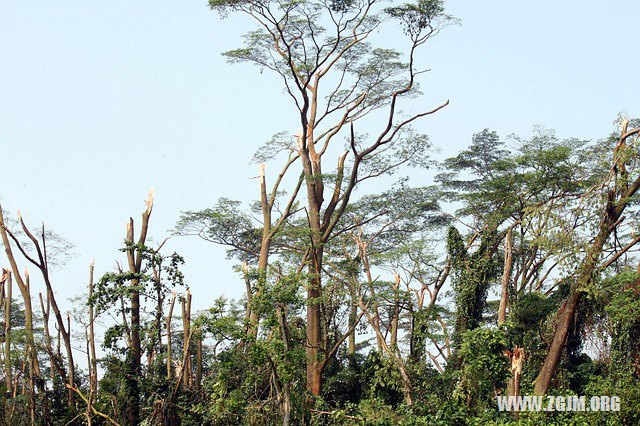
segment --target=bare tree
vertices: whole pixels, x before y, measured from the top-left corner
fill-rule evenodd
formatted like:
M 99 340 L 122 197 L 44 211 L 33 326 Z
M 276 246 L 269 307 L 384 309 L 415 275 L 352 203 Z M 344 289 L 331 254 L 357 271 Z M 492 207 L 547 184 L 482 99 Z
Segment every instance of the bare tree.
M 18 218 L 23 231 L 31 241 L 36 252 L 36 258 L 31 256 L 12 232 L 2 224 L 3 232 L 3 239 L 9 235 L 25 258 L 39 269 L 47 289 L 47 297 L 53 309 L 59 331 L 63 339 L 67 357 L 67 381 L 70 386 L 74 386 L 75 365 L 73 359 L 73 352 L 71 344 L 71 336 L 69 326 L 65 324 L 54 294 L 49 272 L 49 264 L 47 254 L 47 241 L 43 222 L 39 241 L 28 228 L 19 212 L 18 213 Z M 68 391 L 68 401 L 69 407 L 73 407 L 74 403 L 74 393 L 70 388 Z M 26 284 L 22 292 L 24 297 L 29 299 L 29 310 L 31 310 L 31 303 Z M 8 247 L 9 242 L 7 241 L 4 246 Z M 25 300 L 25 309 L 26 307 L 26 298 Z
M 11 246 L 8 235 L 15 239 L 9 232 L 5 225 L 4 214 L 0 205 L 0 231 L 8 260 L 11 266 L 12 275 L 15 279 L 23 298 L 25 311 L 25 329 L 27 344 L 26 350 L 29 357 L 30 357 L 32 366 L 40 388 L 43 389 L 40 370 L 37 355 L 33 333 L 33 313 L 29 288 L 19 271 Z M 22 250 L 21 246 L 17 246 Z

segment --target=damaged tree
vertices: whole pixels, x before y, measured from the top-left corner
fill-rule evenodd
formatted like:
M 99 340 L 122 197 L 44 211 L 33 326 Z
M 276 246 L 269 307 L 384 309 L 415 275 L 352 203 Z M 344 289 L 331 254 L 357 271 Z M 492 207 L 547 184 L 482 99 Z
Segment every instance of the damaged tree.
M 144 250 L 148 229 L 149 220 L 153 205 L 153 188 L 145 201 L 146 209 L 142 214 L 141 227 L 137 243 L 134 243 L 134 223 L 133 218 L 129 219 L 125 241 L 129 270 L 131 277 L 130 284 L 131 288 L 130 297 L 130 336 L 129 343 L 127 385 L 129 399 L 128 420 L 130 425 L 137 425 L 140 421 L 140 391 L 138 381 L 142 374 L 141 368 L 140 309 L 140 292 L 139 288 Z
M 32 258 L 28 257 L 11 232 L 7 229 L 4 219 L 4 214 L 0 205 L 0 231 L 8 260 L 11 266 L 11 272 L 7 271 L 7 274 L 11 273 L 15 279 L 24 301 L 25 317 L 26 349 L 29 364 L 35 378 L 36 383 L 43 397 L 46 398 L 44 391 L 44 381 L 42 380 L 33 333 L 33 311 L 31 301 L 30 291 L 28 283 L 28 273 L 25 268 L 26 277 L 24 280 L 18 269 L 8 236 L 10 236 L 17 245 L 20 250 L 30 261 L 35 262 Z M 38 250 L 39 259 L 43 260 L 37 241 L 34 239 Z M 69 406 L 73 406 L 73 397 L 69 394 Z M 72 357 L 70 357 L 70 371 L 73 371 Z M 45 410 L 44 415 L 44 419 L 48 419 L 48 415 Z M 43 409 L 47 407 L 46 399 L 43 404 Z M 43 245 L 45 240 L 43 226 Z M 48 285 L 48 291 L 50 291 L 50 283 L 46 282 Z M 11 303 L 10 299 L 11 295 L 8 295 L 9 299 L 7 303 Z M 25 228 L 24 224 L 20 218 L 21 225 Z M 70 352 L 70 343 L 68 347 Z M 30 238 L 33 236 L 29 233 Z
M 396 109 L 400 98 L 415 93 L 415 78 L 420 73 L 415 66 L 415 51 L 451 20 L 438 0 L 422 0 L 417 3 L 381 10 L 382 1 L 374 0 L 325 2 L 321 1 L 297 2 L 209 0 L 210 7 L 225 14 L 231 11 L 245 13 L 257 21 L 259 29 L 246 35 L 246 48 L 230 51 L 225 54 L 231 62 L 249 62 L 272 71 L 281 79 L 299 114 L 301 132 L 296 149 L 301 159 L 306 191 L 306 207 L 309 243 L 303 261 L 308 269 L 306 340 L 307 366 L 307 388 L 315 397 L 321 394 L 324 361 L 322 351 L 324 340 L 321 316 L 323 261 L 325 246 L 333 236 L 335 228 L 349 203 L 354 189 L 363 180 L 384 174 L 405 162 L 420 163 L 427 153 L 427 137 L 411 134 L 407 127 L 413 120 L 432 114 L 446 106 L 447 102 L 429 111 L 407 117 L 399 118 Z M 400 62 L 400 52 L 388 49 L 372 49 L 366 39 L 384 23 L 384 14 L 400 20 L 409 39 L 408 63 Z M 373 112 L 387 107 L 382 130 L 367 143 L 355 134 L 354 123 Z M 332 151 L 338 154 L 337 168 L 333 176 L 326 175 L 323 157 Z M 341 133 L 349 136 L 349 149 L 340 155 L 332 143 Z M 332 184 L 333 188 L 326 200 L 325 187 Z M 325 23 L 331 28 L 331 34 L 326 35 Z M 351 154 L 351 164 L 345 162 Z
M 621 132 L 614 149 L 610 172 L 606 179 L 596 190 L 606 191 L 606 202 L 603 208 L 597 235 L 587 249 L 586 255 L 576 271 L 570 294 L 561 306 L 557 313 L 554 337 L 543 365 L 535 381 L 534 390 L 536 394 L 546 394 L 561 357 L 570 330 L 575 320 L 580 301 L 594 281 L 601 268 L 598 262 L 606 243 L 610 236 L 624 219 L 622 215 L 625 209 L 629 204 L 640 187 L 640 175 L 634 178 L 633 173 L 637 174 L 637 143 L 640 128 L 628 129 L 629 121 L 625 120 L 622 125 Z M 627 142 L 632 139 L 632 143 Z
M 74 387 L 75 368 L 71 343 L 71 334 L 69 324 L 66 325 L 63 318 L 54 295 L 49 273 L 49 264 L 47 256 L 47 246 L 45 230 L 43 222 L 41 230 L 40 241 L 36 238 L 26 226 L 19 211 L 18 218 L 23 231 L 33 244 L 36 251 L 37 259 L 30 256 L 20 242 L 11 231 L 2 224 L 3 230 L 3 240 L 5 237 L 5 233 L 9 235 L 25 258 L 40 270 L 47 289 L 47 297 L 50 305 L 53 309 L 59 333 L 61 334 L 64 344 L 67 356 L 67 385 Z M 25 300 L 25 310 L 27 305 L 26 298 L 29 298 L 29 312 L 31 309 L 31 304 L 28 286 L 24 283 L 24 288 L 19 284 Z M 68 391 L 68 403 L 70 409 L 74 406 L 74 393 L 70 388 Z M 34 365 L 37 365 L 37 361 L 34 361 Z M 7 253 L 9 256 L 9 249 Z

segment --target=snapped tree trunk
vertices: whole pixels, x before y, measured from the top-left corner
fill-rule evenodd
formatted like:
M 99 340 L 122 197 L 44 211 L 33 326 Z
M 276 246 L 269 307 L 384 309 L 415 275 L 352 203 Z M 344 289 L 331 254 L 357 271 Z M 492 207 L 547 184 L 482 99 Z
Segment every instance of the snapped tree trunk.
M 10 259 L 15 277 L 19 277 L 19 273 L 9 245 L 7 234 L 9 235 L 25 258 L 40 270 L 47 289 L 47 295 L 53 309 L 58 327 L 58 332 L 62 335 L 67 355 L 67 361 L 68 373 L 67 378 L 69 386 L 73 386 L 74 380 L 75 365 L 74 365 L 70 331 L 65 325 L 54 295 L 49 275 L 49 267 L 47 257 L 47 249 L 44 222 L 42 225 L 40 238 L 41 238 L 42 245 L 27 227 L 19 211 L 18 212 L 18 218 L 23 231 L 32 242 L 37 254 L 37 260 L 30 256 L 25 250 L 23 246 L 10 230 L 8 230 L 2 221 L 1 226 L 7 254 Z M 25 314 L 28 328 L 30 329 L 27 333 L 32 336 L 28 339 L 28 344 L 31 348 L 31 351 L 34 364 L 39 377 L 39 369 L 32 332 L 32 316 L 31 301 L 28 286 L 20 278 L 18 282 L 25 304 Z M 68 391 L 68 405 L 71 410 L 74 405 L 74 393 L 70 388 Z M 27 278 L 28 272 L 25 272 L 25 281 Z M 3 215 L 0 208 L 0 216 Z
M 146 209 L 142 215 L 142 219 L 141 228 L 137 244 L 135 244 L 133 239 L 134 233 L 133 218 L 129 218 L 126 240 L 129 271 L 134 275 L 130 282 L 132 289 L 130 297 L 130 325 L 131 337 L 129 343 L 127 382 L 129 411 L 128 412 L 128 421 L 130 425 L 137 425 L 140 421 L 140 406 L 139 385 L 138 381 L 141 376 L 141 351 L 140 328 L 140 293 L 138 289 L 143 258 L 142 248 L 146 241 L 149 219 L 153 205 L 153 190 L 151 190 L 146 201 Z
M 0 205 L 0 231 L 8 260 L 11 266 L 11 270 L 23 298 L 25 314 L 25 326 L 26 342 L 29 355 L 33 363 L 34 370 L 40 387 L 42 386 L 41 375 L 35 347 L 33 332 L 33 313 L 30 294 L 28 286 L 23 279 L 19 271 L 9 242 L 7 229 L 5 225 L 3 212 Z M 47 415 L 43 416 L 46 420 Z
M 507 389 L 507 395 L 512 396 L 518 396 L 520 389 L 520 378 L 525 354 L 523 348 L 516 346 L 513 351 L 506 351 L 505 354 L 508 358 L 510 362 L 511 370 L 512 375 L 508 382 Z

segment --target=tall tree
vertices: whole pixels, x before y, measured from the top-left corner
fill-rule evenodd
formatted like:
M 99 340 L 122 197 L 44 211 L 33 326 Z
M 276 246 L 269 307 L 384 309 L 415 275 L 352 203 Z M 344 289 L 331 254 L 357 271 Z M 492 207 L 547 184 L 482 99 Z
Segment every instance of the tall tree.
M 637 148 L 633 146 L 637 141 L 637 136 L 640 132 L 640 127 L 629 129 L 629 121 L 625 120 L 622 124 L 620 133 L 613 151 L 613 157 L 609 174 L 604 182 L 592 189 L 599 195 L 600 190 L 605 196 L 598 231 L 587 249 L 584 257 L 576 271 L 570 294 L 558 310 L 554 336 L 545 361 L 535 381 L 534 389 L 537 394 L 546 394 L 559 362 L 571 328 L 575 321 L 579 304 L 585 293 L 589 291 L 602 267 L 599 260 L 608 239 L 624 219 L 623 214 L 640 187 L 640 178 L 637 167 Z
M 381 10 L 382 0 L 280 2 L 264 0 L 249 1 L 209 0 L 210 6 L 224 14 L 230 11 L 245 13 L 256 20 L 259 29 L 246 34 L 246 47 L 224 53 L 233 62 L 250 62 L 274 72 L 280 77 L 299 114 L 301 133 L 297 148 L 302 164 L 306 193 L 306 206 L 309 246 L 304 258 L 308 266 L 306 339 L 307 355 L 307 388 L 314 395 L 320 395 L 322 387 L 323 356 L 321 352 L 323 337 L 321 320 L 323 258 L 325 249 L 359 182 L 388 172 L 401 164 L 420 161 L 427 152 L 427 139 L 410 133 L 407 126 L 416 119 L 432 114 L 445 106 L 447 102 L 431 110 L 408 117 L 399 117 L 397 111 L 399 99 L 416 93 L 416 76 L 420 73 L 415 64 L 415 51 L 451 20 L 439 0 L 421 0 L 416 3 Z M 388 49 L 374 49 L 365 40 L 385 22 L 385 15 L 399 19 L 409 40 L 407 62 L 402 62 L 400 52 Z M 382 130 L 367 140 L 355 132 L 355 125 L 371 113 L 386 107 Z M 337 169 L 333 176 L 326 175 L 325 154 L 337 151 L 331 142 L 349 129 L 349 149 L 338 156 Z M 326 187 L 331 184 L 333 188 L 326 198 Z M 331 28 L 330 34 L 323 25 Z M 345 162 L 350 154 L 350 163 Z
M 128 377 L 129 400 L 129 416 L 128 421 L 130 425 L 137 425 L 140 421 L 140 408 L 139 379 L 142 375 L 141 366 L 141 348 L 140 330 L 141 326 L 140 313 L 140 292 L 138 288 L 140 282 L 144 248 L 147 236 L 150 215 L 153 207 L 153 189 L 145 202 L 146 208 L 142 215 L 140 233 L 136 244 L 134 241 L 134 223 L 133 218 L 129 219 L 125 241 L 128 264 L 131 276 L 130 285 L 132 290 L 130 294 L 130 314 L 129 365 Z

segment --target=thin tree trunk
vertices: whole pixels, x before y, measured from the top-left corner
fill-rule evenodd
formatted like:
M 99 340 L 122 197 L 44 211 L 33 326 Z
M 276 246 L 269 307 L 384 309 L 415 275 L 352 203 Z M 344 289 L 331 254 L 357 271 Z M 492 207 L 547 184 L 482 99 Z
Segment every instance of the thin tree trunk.
M 97 363 L 95 343 L 94 324 L 94 308 L 92 302 L 89 305 L 89 320 L 90 364 L 90 389 L 94 394 L 97 390 Z M 94 285 L 94 261 L 92 261 L 90 265 L 89 282 L 89 298 L 91 299 L 93 295 Z M 93 394 L 90 392 L 90 401 Z
M 387 344 L 380 328 L 379 323 L 375 323 L 375 317 L 369 311 L 367 307 L 364 303 L 360 294 L 359 301 L 360 307 L 366 315 L 369 323 L 378 337 L 380 342 L 381 342 L 384 353 L 391 357 L 397 367 L 403 381 L 403 393 L 405 400 L 405 404 L 409 406 L 413 405 L 412 384 L 411 378 L 406 368 L 406 366 L 399 352 L 388 345 Z
M 171 323 L 173 310 L 176 298 L 176 294 L 173 290 L 168 314 L 166 320 L 167 345 L 167 354 L 166 359 L 167 363 L 166 368 L 167 366 L 167 377 L 170 381 L 172 375 L 172 371 L 171 348 Z
M 44 224 L 42 225 L 41 238 L 42 245 L 27 227 L 19 211 L 18 212 L 18 218 L 23 231 L 32 242 L 37 254 L 38 261 L 30 256 L 25 250 L 17 238 L 6 227 L 3 221 L 1 224 L 2 228 L 3 240 L 5 243 L 5 248 L 12 264 L 12 268 L 17 278 L 19 274 L 8 242 L 7 233 L 10 236 L 20 251 L 28 261 L 35 265 L 40 270 L 46 286 L 48 298 L 54 311 L 59 330 L 64 341 L 68 362 L 68 383 L 73 386 L 74 374 L 74 369 L 73 354 L 71 344 L 71 337 L 69 331 L 65 329 L 65 324 L 55 299 L 49 275 L 45 231 Z M 32 322 L 32 317 L 31 302 L 27 287 L 21 283 L 21 278 L 18 283 L 25 302 L 25 313 L 27 322 Z M 32 355 L 38 376 L 40 376 L 39 369 L 32 332 L 32 324 L 31 326 L 29 342 L 32 349 Z M 68 392 L 68 405 L 71 409 L 74 404 L 74 394 L 70 389 Z
M 128 423 L 132 426 L 139 424 L 140 412 L 139 389 L 138 378 L 140 377 L 141 353 L 140 326 L 140 302 L 139 291 L 132 291 L 130 298 L 130 338 L 128 368 L 127 386 L 130 399 L 126 402 L 129 407 L 128 418 Z M 129 266 L 132 273 L 139 273 L 139 269 L 136 268 L 135 248 L 131 247 L 128 251 Z M 127 229 L 127 244 L 133 246 L 133 220 L 131 217 Z M 139 283 L 139 278 L 133 278 L 130 283 L 131 287 L 137 287 Z
M 192 295 L 189 289 L 187 291 L 187 297 L 182 299 L 182 310 L 183 332 L 183 347 L 187 355 L 185 360 L 186 364 L 184 367 L 185 373 L 183 377 L 183 383 L 184 387 L 189 387 L 192 382 L 191 377 L 192 377 L 190 344 L 191 338 L 190 325 L 190 321 L 191 299 Z
M 350 295 L 350 305 L 349 320 L 348 324 L 350 329 L 354 329 L 356 327 L 357 315 L 357 304 L 355 290 L 355 285 L 350 279 L 348 283 Z M 350 363 L 353 368 L 353 363 L 355 362 L 356 346 L 356 339 L 355 332 L 349 334 L 348 339 L 348 348 L 347 352 Z
M 498 325 L 503 324 L 506 320 L 506 313 L 508 301 L 508 289 L 512 266 L 512 229 L 510 228 L 506 236 L 505 245 L 504 268 L 502 278 L 502 290 L 500 303 L 498 313 Z
M 90 380 L 89 385 L 89 389 L 88 400 L 86 406 L 85 416 L 87 419 L 88 426 L 92 426 L 92 411 L 94 390 L 93 389 L 93 373 L 92 360 L 90 348 L 90 338 L 86 328 L 85 329 L 85 338 L 86 346 L 87 360 L 89 367 L 89 378 Z
M 195 386 L 197 389 L 201 389 L 202 375 L 203 361 L 202 356 L 203 358 L 202 349 L 202 342 L 203 338 L 202 331 L 200 329 L 196 341 L 196 361 L 195 382 Z
M 39 293 L 40 304 L 43 315 L 43 326 L 45 338 L 45 342 L 50 361 L 50 367 L 52 383 L 56 381 L 56 372 L 63 381 L 63 383 L 67 381 L 66 373 L 64 369 L 60 367 L 57 361 L 53 350 L 50 333 L 48 328 L 50 313 L 50 304 L 47 298 L 47 306 L 45 310 L 45 308 L 42 293 Z
M 390 346 L 393 351 L 396 352 L 398 351 L 397 343 L 398 327 L 399 318 L 400 310 L 400 302 L 398 294 L 399 289 L 400 279 L 399 275 L 396 272 L 394 275 L 394 307 L 393 316 L 391 320 L 391 327 Z
M 269 202 L 266 191 L 265 162 L 261 163 L 259 171 L 261 206 L 263 217 L 263 230 L 257 268 L 258 278 L 258 286 L 251 298 L 259 297 L 260 293 L 260 288 L 264 283 L 266 279 L 268 260 L 271 242 L 271 205 Z M 250 308 L 250 323 L 249 334 L 255 341 L 259 327 L 259 318 L 257 310 Z
M 283 426 L 290 426 L 291 410 L 291 385 L 289 381 L 287 381 L 282 384 L 282 394 L 281 407 L 283 420 L 282 421 Z M 281 334 L 285 347 L 286 354 L 291 350 L 286 314 L 284 306 L 279 306 L 277 309 L 278 318 Z
M 376 293 L 369 263 L 368 254 L 368 243 L 363 240 L 362 235 L 362 227 L 358 226 L 358 234 L 354 234 L 355 241 L 361 257 L 361 261 L 366 274 L 371 298 L 373 306 L 373 315 L 374 327 L 380 329 L 380 317 L 378 304 L 376 298 Z M 376 334 L 377 344 L 378 353 L 383 353 L 383 340 L 382 335 Z
M 37 354 L 35 348 L 27 345 L 25 349 L 25 364 L 28 364 L 29 370 L 29 376 L 28 387 L 30 407 L 31 424 L 35 426 L 35 406 L 34 383 L 34 379 L 36 376 L 39 380 L 40 372 L 37 364 Z M 31 301 L 30 290 L 30 283 L 28 270 L 25 267 L 25 281 L 27 293 L 29 297 Z M 23 383 L 23 394 L 26 386 Z M 31 357 L 32 352 L 36 355 Z
M 12 283 L 11 272 L 9 271 L 3 270 L 3 275 L 6 271 L 6 286 L 7 286 L 4 310 L 5 334 L 5 370 L 7 393 L 12 395 L 12 382 L 13 378 L 10 352 L 11 340 L 11 315 L 12 293 Z
M 129 369 L 128 374 L 129 404 L 128 421 L 131 426 L 137 425 L 140 421 L 140 404 L 139 385 L 138 381 L 141 376 L 141 351 L 140 328 L 140 294 L 138 290 L 132 290 L 130 299 L 131 319 L 130 324 L 131 336 L 129 350 Z M 153 190 L 151 190 L 146 201 L 146 208 L 142 215 L 141 229 L 137 243 L 134 245 L 133 237 L 134 233 L 133 218 L 129 218 L 126 241 L 127 245 L 127 256 L 129 268 L 129 272 L 136 275 L 131 279 L 130 286 L 135 289 L 140 283 L 138 276 L 141 272 L 143 256 L 141 248 L 145 244 L 148 230 L 149 220 L 153 205 Z

